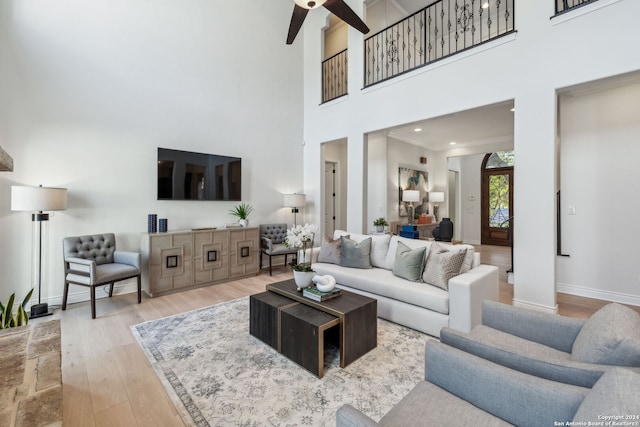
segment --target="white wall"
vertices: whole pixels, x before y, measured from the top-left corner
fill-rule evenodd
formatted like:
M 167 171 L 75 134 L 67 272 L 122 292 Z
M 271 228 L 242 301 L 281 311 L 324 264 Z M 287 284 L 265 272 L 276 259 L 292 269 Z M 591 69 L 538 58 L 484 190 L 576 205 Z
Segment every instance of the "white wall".
M 392 189 L 392 180 L 387 171 L 387 136 L 382 133 L 368 134 L 367 143 L 368 150 L 367 187 L 368 191 L 367 204 L 367 218 L 365 230 L 370 231 L 374 230 L 373 221 L 381 217 L 390 220 L 390 211 L 391 206 L 388 202 L 388 194 Z
M 558 291 L 640 305 L 640 265 L 637 260 L 638 212 L 640 208 L 640 194 L 637 190 L 640 174 L 638 163 L 640 156 L 640 124 L 638 113 L 640 109 L 640 81 L 604 90 L 565 95 L 560 98 L 561 189 L 562 251 L 571 257 L 558 257 Z M 575 207 L 575 215 L 569 215 L 569 206 Z
M 249 220 L 256 225 L 262 222 L 293 222 L 290 211 L 282 207 L 282 193 L 303 192 L 302 44 L 284 45 L 291 12 L 290 2 L 255 2 L 247 0 L 228 2 L 158 0 L 151 2 L 139 0 L 60 0 L 50 4 L 33 0 L 5 1 L 0 3 L 0 144 L 14 157 L 14 173 L 0 173 L 0 272 L 0 298 L 4 300 L 13 290 L 23 296 L 31 284 L 31 223 L 29 213 L 10 211 L 10 185 L 39 185 L 68 187 L 68 209 L 52 216 L 45 255 L 48 262 L 43 296 L 59 304 L 63 283 L 61 241 L 64 236 L 115 231 L 119 249 L 139 250 L 140 233 L 146 231 L 146 214 L 153 213 L 168 219 L 169 230 L 222 225 L 235 219 L 227 213 L 234 202 L 177 202 L 156 200 L 156 147 L 161 147 L 243 157 L 242 199 L 257 208 Z M 84 288 L 72 287 L 78 298 L 86 298 L 89 292 Z
M 339 102 L 319 106 L 319 59 L 321 55 L 320 29 L 324 24 L 325 14 L 309 14 L 304 29 L 305 78 L 304 118 L 304 136 L 308 146 L 318 145 L 325 141 L 347 138 L 349 146 L 349 201 L 349 213 L 355 220 L 356 230 L 365 207 L 361 197 L 362 186 L 352 180 L 363 180 L 364 156 L 350 156 L 360 153 L 362 136 L 373 131 L 507 100 L 515 99 L 514 146 L 516 159 L 515 206 L 520 226 L 515 229 L 514 263 L 515 267 L 514 303 L 549 312 L 556 312 L 555 285 L 556 277 L 555 235 L 556 144 L 556 89 L 640 69 L 640 56 L 634 54 L 640 31 L 634 20 L 640 13 L 640 2 L 626 0 L 614 2 L 603 0 L 552 20 L 553 3 L 536 0 L 518 0 L 515 15 L 517 33 L 379 85 L 363 90 L 363 35 L 349 28 L 349 95 Z M 313 149 L 305 152 L 305 187 L 314 188 L 320 176 L 315 166 L 316 160 Z M 353 0 L 348 3 L 361 15 L 364 9 L 362 1 Z M 442 183 L 446 185 L 446 157 L 442 166 Z
M 469 244 L 480 244 L 481 240 L 481 165 L 486 154 L 478 154 L 459 157 L 460 169 L 461 192 L 460 196 L 461 210 L 460 239 Z

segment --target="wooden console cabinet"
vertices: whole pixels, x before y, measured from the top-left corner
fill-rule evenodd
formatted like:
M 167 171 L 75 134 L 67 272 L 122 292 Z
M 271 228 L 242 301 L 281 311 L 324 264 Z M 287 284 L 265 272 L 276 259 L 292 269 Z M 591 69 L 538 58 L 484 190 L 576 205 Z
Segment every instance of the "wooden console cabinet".
M 259 270 L 259 229 L 255 227 L 233 229 L 206 229 L 169 232 L 165 233 L 143 233 L 141 240 L 142 268 L 142 283 L 144 292 L 151 297 L 180 290 L 219 283 L 258 274 Z

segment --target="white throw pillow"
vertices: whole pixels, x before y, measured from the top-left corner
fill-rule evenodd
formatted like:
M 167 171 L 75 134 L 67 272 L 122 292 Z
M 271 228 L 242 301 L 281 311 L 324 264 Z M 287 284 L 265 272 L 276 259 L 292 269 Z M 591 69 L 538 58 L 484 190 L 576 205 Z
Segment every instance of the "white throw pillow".
M 391 235 L 366 235 L 354 233 L 349 233 L 342 230 L 336 230 L 334 233 L 334 239 L 338 239 L 342 236 L 350 235 L 352 240 L 359 243 L 368 238 L 372 240 L 371 246 L 370 261 L 373 267 L 385 268 L 386 259 L 389 248 L 389 243 L 391 239 Z

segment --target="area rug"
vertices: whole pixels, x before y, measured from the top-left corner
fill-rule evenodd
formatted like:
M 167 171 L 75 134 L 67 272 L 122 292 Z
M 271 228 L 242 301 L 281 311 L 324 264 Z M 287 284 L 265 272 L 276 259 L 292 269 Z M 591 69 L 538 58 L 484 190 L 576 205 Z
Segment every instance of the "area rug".
M 325 350 L 325 376 L 320 379 L 288 359 L 249 333 L 249 297 L 240 299 L 132 326 L 132 331 L 186 424 L 192 426 L 335 426 L 335 413 L 342 404 L 349 403 L 377 421 L 408 393 L 424 376 L 424 347 L 429 336 L 378 318 L 378 347 L 343 369 L 339 367 L 339 350 L 333 346 Z

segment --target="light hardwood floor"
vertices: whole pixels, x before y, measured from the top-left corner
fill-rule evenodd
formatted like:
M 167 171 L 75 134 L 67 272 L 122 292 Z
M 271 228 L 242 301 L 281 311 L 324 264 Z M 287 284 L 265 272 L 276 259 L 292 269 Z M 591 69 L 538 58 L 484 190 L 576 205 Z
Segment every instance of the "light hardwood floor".
M 271 278 L 266 272 L 248 279 L 196 289 L 155 298 L 144 298 L 141 305 L 136 304 L 135 294 L 116 295 L 112 298 L 105 298 L 97 300 L 97 318 L 92 321 L 89 302 L 70 305 L 66 311 L 56 310 L 54 317 L 61 319 L 62 333 L 63 414 L 65 427 L 114 426 L 180 426 L 184 425 L 154 372 L 130 331 L 130 326 L 147 321 L 242 297 L 263 291 L 266 284 L 292 278 L 292 272 L 277 268 Z M 513 288 L 507 282 L 506 270 L 510 267 L 510 252 L 508 248 L 486 246 L 477 248 L 482 254 L 483 263 L 500 266 L 500 300 L 510 304 L 513 297 Z M 607 302 L 558 294 L 559 310 L 561 314 L 579 317 L 587 317 Z M 32 322 L 43 321 L 35 318 Z

